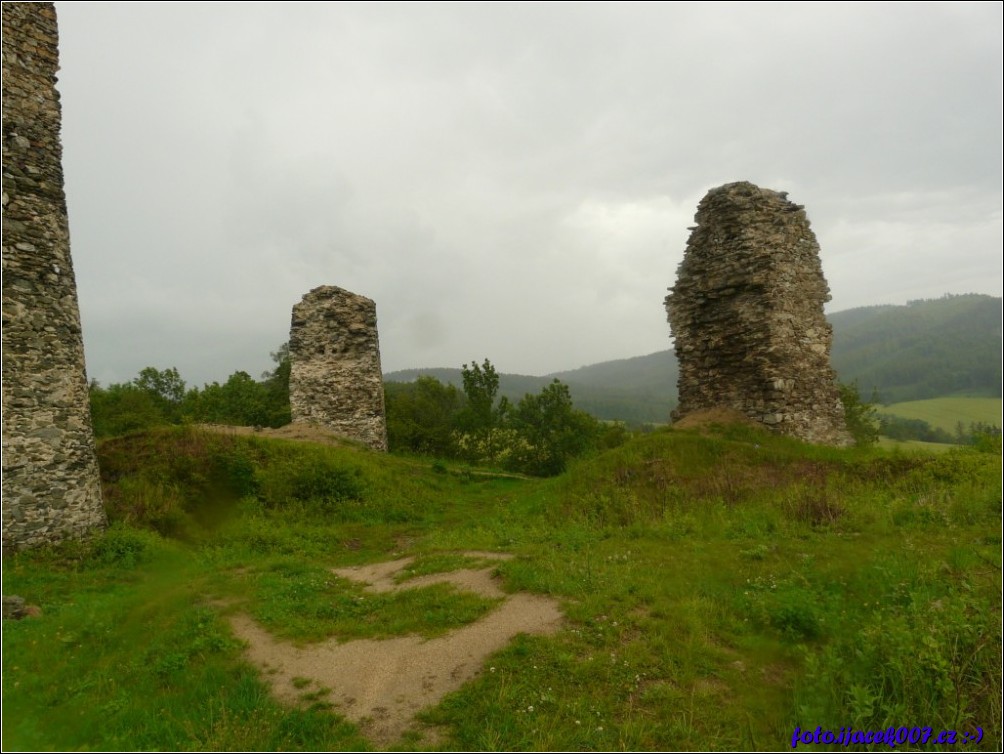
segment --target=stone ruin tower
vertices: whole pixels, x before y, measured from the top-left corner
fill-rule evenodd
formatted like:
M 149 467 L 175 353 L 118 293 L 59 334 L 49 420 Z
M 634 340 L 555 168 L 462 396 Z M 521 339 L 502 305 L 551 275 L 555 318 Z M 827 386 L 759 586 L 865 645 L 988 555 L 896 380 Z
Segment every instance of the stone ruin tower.
M 29 548 L 84 535 L 106 525 L 91 423 L 80 319 L 70 248 L 61 159 L 61 111 L 55 85 L 58 66 L 57 23 L 53 4 L 20 2 L 2 4 L 3 131 L 2 336 L 3 473 L 2 492 L 3 547 Z
M 787 193 L 760 188 L 748 182 L 736 182 L 710 190 L 700 203 L 675 286 L 665 300 L 679 364 L 679 405 L 673 415 L 674 421 L 696 410 L 723 407 L 732 408 L 775 431 L 817 444 L 850 445 L 835 375 L 829 360 L 832 331 L 824 316 L 823 305 L 830 297 L 819 259 L 819 246 L 802 207 L 787 200 Z
M 377 450 L 387 451 L 387 442 L 382 371 L 381 367 L 375 302 L 336 286 L 321 286 L 310 291 L 293 307 L 289 346 L 291 366 L 290 383 L 290 403 L 293 422 L 318 424 L 346 437 L 360 441 Z

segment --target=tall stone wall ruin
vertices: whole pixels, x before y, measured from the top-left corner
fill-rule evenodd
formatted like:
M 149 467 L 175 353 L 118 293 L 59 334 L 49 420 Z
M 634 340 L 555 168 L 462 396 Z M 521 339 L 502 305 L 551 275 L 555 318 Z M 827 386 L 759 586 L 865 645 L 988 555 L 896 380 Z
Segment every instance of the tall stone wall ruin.
M 54 4 L 18 2 L 2 4 L 3 131 L 2 338 L 3 467 L 2 497 L 3 547 L 17 548 L 33 547 L 84 535 L 106 525 L 91 423 L 76 286 L 70 254 L 68 223 L 63 185 L 60 136 L 61 110 L 55 85 L 58 66 L 58 33 Z
M 787 195 L 740 181 L 710 190 L 700 203 L 676 283 L 665 300 L 679 364 L 679 403 L 674 420 L 701 409 L 727 406 L 778 432 L 818 444 L 849 445 L 835 373 L 830 364 L 832 329 L 824 317 L 823 304 L 831 298 L 821 267 L 818 244 L 803 208 L 787 200 Z
M 387 451 L 387 439 L 382 372 L 381 368 L 375 303 L 369 299 L 334 286 L 321 286 L 310 291 L 293 307 L 289 346 L 291 367 L 290 382 L 290 403 L 293 422 L 316 424 L 381 451 Z

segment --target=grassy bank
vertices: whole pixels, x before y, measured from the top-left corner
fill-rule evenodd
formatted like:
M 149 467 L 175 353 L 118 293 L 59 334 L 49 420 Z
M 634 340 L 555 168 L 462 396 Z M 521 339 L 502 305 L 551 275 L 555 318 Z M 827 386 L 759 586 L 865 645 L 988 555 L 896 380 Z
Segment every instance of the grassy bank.
M 567 624 L 554 636 L 520 637 L 494 657 L 481 675 L 420 717 L 442 732 L 437 749 L 773 749 L 789 747 L 793 729 L 926 726 L 984 733 L 979 750 L 1001 746 L 1001 472 L 999 456 L 963 449 L 929 456 L 816 448 L 742 427 L 706 432 L 667 430 L 645 435 L 546 481 L 503 477 L 371 452 L 174 429 L 107 441 L 99 451 L 112 529 L 92 542 L 9 556 L 4 560 L 3 589 L 41 607 L 42 616 L 3 625 L 4 749 L 365 749 L 372 746 L 358 730 L 309 693 L 297 709 L 272 700 L 260 670 L 248 664 L 225 616 L 246 611 L 276 636 L 306 644 L 328 637 L 441 636 L 484 615 L 495 603 L 441 586 L 363 598 L 359 586 L 331 575 L 331 568 L 413 555 L 417 572 L 447 571 L 463 563 L 460 551 L 493 550 L 517 556 L 497 566 L 507 590 L 546 594 L 561 600 Z M 399 748 L 429 745 L 405 736 Z

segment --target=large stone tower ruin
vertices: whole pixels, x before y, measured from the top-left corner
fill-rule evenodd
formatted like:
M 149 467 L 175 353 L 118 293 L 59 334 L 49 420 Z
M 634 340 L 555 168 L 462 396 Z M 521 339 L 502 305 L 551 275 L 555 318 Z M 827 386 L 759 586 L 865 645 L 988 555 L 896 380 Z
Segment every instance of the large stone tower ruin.
M 82 336 L 71 256 L 61 160 L 59 96 L 55 88 L 58 59 L 56 14 L 52 3 L 19 2 L 2 4 L 3 95 L 2 372 L 3 433 L 3 547 L 34 547 L 86 534 L 105 525 L 89 407 Z
M 346 437 L 360 441 L 377 450 L 387 451 L 387 439 L 382 372 L 381 368 L 375 304 L 372 300 L 334 286 L 323 286 L 311 290 L 293 307 L 289 346 L 291 367 L 290 382 L 290 402 L 293 422 L 318 424 Z
M 823 306 L 830 297 L 819 259 L 819 246 L 802 207 L 787 200 L 787 194 L 760 188 L 745 181 L 711 189 L 700 203 L 675 286 L 665 300 L 679 362 L 679 405 L 672 418 L 677 419 L 697 410 L 724 407 L 732 408 L 777 432 L 818 444 L 845 445 L 850 443 L 835 377 L 829 358 L 833 330 L 824 317 Z

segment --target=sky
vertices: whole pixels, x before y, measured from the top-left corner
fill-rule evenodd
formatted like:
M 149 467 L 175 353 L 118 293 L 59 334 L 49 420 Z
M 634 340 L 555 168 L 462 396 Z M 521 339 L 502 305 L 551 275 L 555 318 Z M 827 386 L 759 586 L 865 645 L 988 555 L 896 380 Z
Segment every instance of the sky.
M 968 292 L 1002 295 L 1002 5 L 998 3 L 294 3 L 58 3 L 66 194 L 89 377 L 106 384 L 132 380 L 143 367 L 177 368 L 190 385 L 221 381 L 240 369 L 256 377 L 273 366 L 270 354 L 288 339 L 292 306 L 314 286 L 337 285 L 376 301 L 383 371 L 491 361 L 500 372 L 538 375 L 671 348 L 663 301 L 684 252 L 697 203 L 713 187 L 742 179 L 782 192 L 807 209 L 832 295 L 827 312 Z

